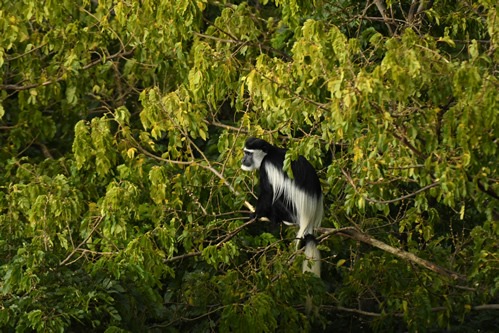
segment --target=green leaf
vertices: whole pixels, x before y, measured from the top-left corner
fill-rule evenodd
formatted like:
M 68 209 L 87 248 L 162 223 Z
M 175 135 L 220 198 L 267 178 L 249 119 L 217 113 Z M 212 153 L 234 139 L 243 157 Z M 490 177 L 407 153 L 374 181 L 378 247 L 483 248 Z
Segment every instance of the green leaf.
M 78 99 L 76 93 L 76 86 L 68 86 L 66 90 L 66 98 L 67 102 L 71 105 L 75 105 L 78 101 Z

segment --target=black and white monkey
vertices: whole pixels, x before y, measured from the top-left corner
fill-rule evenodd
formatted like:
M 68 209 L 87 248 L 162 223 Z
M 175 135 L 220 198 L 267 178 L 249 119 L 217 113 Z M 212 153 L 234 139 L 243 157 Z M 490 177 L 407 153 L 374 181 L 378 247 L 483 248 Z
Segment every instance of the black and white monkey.
M 253 218 L 266 217 L 275 223 L 288 223 L 297 224 L 299 228 L 296 238 L 298 239 L 297 248 L 305 247 L 304 253 L 307 259 L 303 264 L 303 271 L 309 271 L 320 277 L 320 254 L 314 234 L 314 229 L 320 226 L 323 215 L 323 197 L 320 182 L 314 167 L 302 156 L 290 163 L 294 179 L 289 178 L 283 170 L 286 149 L 276 147 L 261 139 L 251 137 L 246 140 L 241 168 L 246 171 L 260 170 L 260 192 L 255 212 Z

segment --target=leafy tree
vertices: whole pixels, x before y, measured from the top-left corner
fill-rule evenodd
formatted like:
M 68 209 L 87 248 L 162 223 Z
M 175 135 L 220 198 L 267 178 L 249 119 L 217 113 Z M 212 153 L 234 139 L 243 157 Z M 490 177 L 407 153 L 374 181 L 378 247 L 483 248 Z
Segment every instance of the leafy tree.
M 162 0 L 0 1 L 0 276 L 0 325 L 3 331 L 170 331 L 412 331 L 494 331 L 499 307 L 498 225 L 499 213 L 498 94 L 499 22 L 497 6 L 494 1 L 295 1 L 174 1 Z M 323 274 L 321 279 L 300 272 L 303 255 L 291 246 L 295 230 L 248 219 L 256 193 L 257 178 L 240 170 L 241 146 L 249 134 L 289 148 L 288 161 L 304 154 L 318 170 L 324 189 L 326 214 L 320 233 Z M 307 301 L 313 310 L 305 312 Z

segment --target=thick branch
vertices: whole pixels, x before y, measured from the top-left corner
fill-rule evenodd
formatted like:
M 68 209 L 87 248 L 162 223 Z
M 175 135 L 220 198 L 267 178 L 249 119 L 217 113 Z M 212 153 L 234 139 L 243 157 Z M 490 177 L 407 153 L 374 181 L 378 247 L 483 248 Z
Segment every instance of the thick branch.
M 430 0 L 418 0 L 420 1 L 413 0 L 410 8 L 407 20 L 409 24 L 412 24 L 413 22 L 417 17 L 419 15 L 424 11 L 432 7 L 434 1 Z
M 391 26 L 390 23 L 392 21 L 387 15 L 387 10 L 382 0 L 374 0 L 374 2 L 379 11 L 382 16 L 385 23 L 389 31 L 390 35 L 393 35 L 393 31 Z
M 324 305 L 320 307 L 327 310 L 340 311 L 354 313 L 364 316 L 369 317 L 380 317 L 384 315 L 381 313 L 365 311 L 360 309 L 348 308 L 341 306 Z M 499 304 L 485 304 L 471 307 L 471 309 L 476 311 L 487 310 L 499 310 Z M 432 312 L 438 312 L 447 310 L 447 307 L 434 307 L 429 310 Z M 405 316 L 403 313 L 395 313 L 394 316 L 399 317 Z
M 424 159 L 424 157 L 423 153 L 416 148 L 405 136 L 399 134 L 394 131 L 391 131 L 391 134 L 403 144 L 408 148 L 416 155 L 419 157 Z
M 447 269 L 417 256 L 412 253 L 395 248 L 364 233 L 352 227 L 339 229 L 341 231 L 335 231 L 338 229 L 331 229 L 321 228 L 320 230 L 328 234 L 332 234 L 336 233 L 364 243 L 373 246 L 398 257 L 404 260 L 412 262 L 434 272 L 454 280 L 461 280 L 465 281 L 467 280 L 466 276 L 460 274 Z
M 487 188 L 481 183 L 479 179 L 477 179 L 476 182 L 477 186 L 479 190 L 495 199 L 498 199 L 499 201 L 499 195 L 495 193 L 491 187 L 489 185 Z M 473 177 L 467 173 L 466 174 L 467 178 L 469 182 L 473 183 Z

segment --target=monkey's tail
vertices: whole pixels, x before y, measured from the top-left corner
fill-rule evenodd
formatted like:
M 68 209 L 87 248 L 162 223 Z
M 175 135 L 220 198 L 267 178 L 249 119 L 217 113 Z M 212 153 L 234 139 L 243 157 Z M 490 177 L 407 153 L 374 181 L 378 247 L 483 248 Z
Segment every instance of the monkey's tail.
M 310 271 L 320 278 L 320 258 L 321 260 L 320 252 L 317 247 L 317 240 L 314 234 L 314 229 L 321 226 L 324 211 L 323 210 L 323 198 L 321 194 L 320 197 L 315 200 L 306 202 L 302 202 L 298 211 L 303 213 L 298 216 L 299 228 L 296 238 L 298 239 L 297 244 L 297 249 L 304 247 L 304 253 L 306 257 L 303 264 L 303 272 Z
M 323 214 L 323 205 L 322 194 L 315 203 L 311 205 L 302 205 L 302 207 L 306 207 L 307 209 L 301 211 L 305 213 L 298 217 L 299 225 L 299 229 L 297 235 L 297 249 L 304 247 L 305 260 L 303 262 L 302 272 L 310 272 L 320 278 L 321 274 L 321 257 L 320 252 L 317 247 L 317 240 L 314 234 L 314 229 L 321 225 Z M 307 293 L 305 305 L 305 313 L 310 314 L 313 308 L 313 299 L 311 295 Z
M 304 244 L 304 253 L 306 258 L 303 262 L 303 272 L 310 272 L 314 274 L 320 278 L 321 272 L 321 257 L 320 252 L 317 247 L 317 240 L 312 234 L 308 234 L 304 236 L 302 241 Z
M 301 243 L 304 243 L 304 253 L 306 258 L 303 262 L 303 272 L 310 272 L 320 278 L 321 273 L 321 269 L 320 252 L 317 247 L 317 241 L 315 237 L 310 234 L 306 234 Z M 313 303 L 313 298 L 308 292 L 305 301 L 305 311 L 308 316 L 314 308 Z

